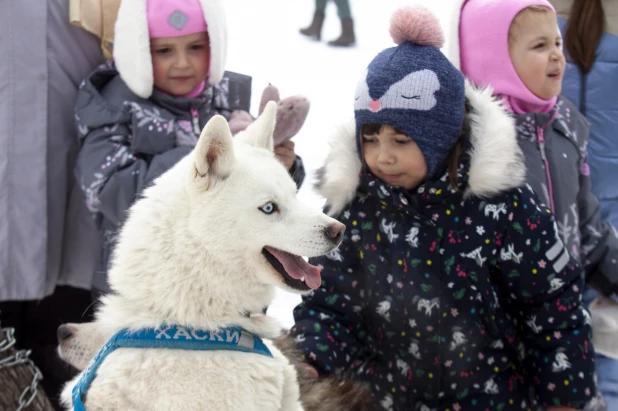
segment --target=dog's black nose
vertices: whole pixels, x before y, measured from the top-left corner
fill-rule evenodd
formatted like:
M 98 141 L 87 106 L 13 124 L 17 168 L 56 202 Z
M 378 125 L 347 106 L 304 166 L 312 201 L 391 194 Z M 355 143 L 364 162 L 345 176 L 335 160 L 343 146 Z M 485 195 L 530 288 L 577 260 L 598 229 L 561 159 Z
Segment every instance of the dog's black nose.
M 326 228 L 326 234 L 329 239 L 333 241 L 333 243 L 339 244 L 343 238 L 345 230 L 345 225 L 339 222 L 335 222 L 331 224 Z
M 72 335 L 72 330 L 70 326 L 66 324 L 63 324 L 58 327 L 57 332 L 57 336 L 58 342 L 61 342 L 71 337 Z

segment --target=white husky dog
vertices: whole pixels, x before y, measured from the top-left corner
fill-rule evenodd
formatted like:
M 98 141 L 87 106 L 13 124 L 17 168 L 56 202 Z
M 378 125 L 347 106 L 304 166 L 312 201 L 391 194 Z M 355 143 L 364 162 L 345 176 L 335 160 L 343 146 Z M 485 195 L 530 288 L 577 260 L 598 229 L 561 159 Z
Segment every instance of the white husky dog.
M 281 332 L 276 320 L 261 313 L 274 297 L 275 287 L 300 292 L 319 287 L 321 281 L 318 268 L 310 265 L 299 256 L 316 256 L 331 252 L 341 241 L 345 227 L 335 220 L 306 206 L 296 198 L 296 186 L 273 152 L 273 134 L 277 104 L 269 103 L 261 116 L 245 131 L 233 139 L 224 117 L 215 116 L 206 125 L 193 152 L 156 180 L 132 207 L 120 234 L 109 272 L 110 294 L 102 298 L 94 323 L 106 336 L 124 329 L 136 330 L 177 325 L 193 329 L 216 331 L 229 326 L 239 327 L 261 338 L 274 338 Z M 202 351 L 155 348 L 118 348 L 103 360 L 84 398 L 87 411 L 106 410 L 301 410 L 296 372 L 279 350 L 265 341 L 274 357 L 238 351 Z M 78 377 L 67 384 L 62 394 L 63 403 L 69 410 L 72 406 L 72 389 L 78 382 Z
M 300 390 L 300 398 L 304 411 L 370 411 L 374 410 L 369 390 L 362 384 L 349 379 L 333 376 L 317 378 L 306 368 L 306 364 L 302 359 L 302 354 L 296 346 L 294 339 L 287 334 L 267 342 L 274 344 L 277 349 L 282 352 L 296 369 Z M 84 371 L 94 356 L 113 335 L 101 331 L 97 323 L 93 322 L 85 323 L 70 323 L 62 324 L 58 329 L 58 355 L 65 361 L 80 371 Z

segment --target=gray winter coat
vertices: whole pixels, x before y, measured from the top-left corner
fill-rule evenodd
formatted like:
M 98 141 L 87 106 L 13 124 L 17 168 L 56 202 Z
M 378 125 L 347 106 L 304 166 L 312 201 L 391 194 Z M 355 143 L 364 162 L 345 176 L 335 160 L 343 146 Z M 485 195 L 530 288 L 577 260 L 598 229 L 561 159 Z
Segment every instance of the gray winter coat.
M 93 281 L 93 288 L 104 293 L 109 290 L 107 282 L 107 269 L 118 231 L 124 221 L 127 211 L 140 192 L 158 176 L 165 172 L 191 151 L 207 121 L 218 113 L 229 119 L 228 84 L 223 81 L 217 85 L 206 88 L 202 94 L 195 98 L 174 97 L 155 89 L 149 99 L 140 98 L 128 89 L 111 62 L 107 62 L 93 72 L 81 85 L 75 110 L 76 123 L 82 147 L 77 160 L 76 175 L 86 198 L 86 204 L 94 216 L 102 241 L 101 253 Z M 304 177 L 304 171 L 301 158 L 297 157 L 291 173 L 300 187 Z
M 600 207 L 597 198 L 592 194 L 587 152 L 588 123 L 571 102 L 561 96 L 551 113 L 531 113 L 517 116 L 517 124 L 518 138 L 525 155 L 528 175 L 527 181 L 545 204 L 550 205 L 555 215 L 560 235 L 574 257 L 580 260 L 585 269 L 587 277 L 587 284 L 606 294 L 618 291 L 618 235 L 616 230 L 611 224 L 600 219 Z
M 17 300 L 38 300 L 51 294 L 57 284 L 89 289 L 96 260 L 97 238 L 96 230 L 83 201 L 81 192 L 75 183 L 73 172 L 79 144 L 75 136 L 73 112 L 78 87 L 83 78 L 103 60 L 97 39 L 84 31 L 69 24 L 68 0 L 2 0 L 0 16 L 0 142 L 2 148 L 0 152 L 0 301 Z

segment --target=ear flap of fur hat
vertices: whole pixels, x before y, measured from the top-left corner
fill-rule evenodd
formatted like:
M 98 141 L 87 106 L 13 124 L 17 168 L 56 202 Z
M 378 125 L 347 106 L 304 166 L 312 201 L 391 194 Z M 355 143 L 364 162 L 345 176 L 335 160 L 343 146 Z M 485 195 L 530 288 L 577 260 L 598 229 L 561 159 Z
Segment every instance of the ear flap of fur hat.
M 149 98 L 152 93 L 154 83 L 152 62 L 150 51 L 150 41 L 147 10 L 147 0 L 122 0 L 115 26 L 114 48 L 113 55 L 116 67 L 122 79 L 135 94 L 143 98 Z M 223 77 L 227 51 L 227 30 L 223 2 L 219 0 L 199 0 L 207 28 L 210 44 L 210 62 L 208 83 L 212 85 L 218 83 Z

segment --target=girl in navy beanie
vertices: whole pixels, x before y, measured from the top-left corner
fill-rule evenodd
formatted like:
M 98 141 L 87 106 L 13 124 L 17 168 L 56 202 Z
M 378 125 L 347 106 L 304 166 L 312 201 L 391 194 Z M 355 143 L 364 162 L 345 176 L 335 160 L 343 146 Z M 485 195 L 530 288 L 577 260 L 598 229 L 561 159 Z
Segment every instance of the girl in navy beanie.
M 328 212 L 349 227 L 341 247 L 327 256 L 312 259 L 311 263 L 322 267 L 322 286 L 307 296 L 295 310 L 296 325 L 292 330 L 307 362 L 322 376 L 338 372 L 365 383 L 371 389 L 376 410 L 515 410 L 559 407 L 580 408 L 595 394 L 593 349 L 590 343 L 591 331 L 587 313 L 581 306 L 582 271 L 560 241 L 552 213 L 525 184 L 525 165 L 516 140 L 514 122 L 489 91 L 472 88 L 440 51 L 443 36 L 436 18 L 422 7 L 399 9 L 392 18 L 391 34 L 398 45 L 377 55 L 362 75 L 355 96 L 355 123 L 343 129 L 319 174 L 318 190 L 326 197 Z

